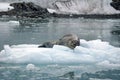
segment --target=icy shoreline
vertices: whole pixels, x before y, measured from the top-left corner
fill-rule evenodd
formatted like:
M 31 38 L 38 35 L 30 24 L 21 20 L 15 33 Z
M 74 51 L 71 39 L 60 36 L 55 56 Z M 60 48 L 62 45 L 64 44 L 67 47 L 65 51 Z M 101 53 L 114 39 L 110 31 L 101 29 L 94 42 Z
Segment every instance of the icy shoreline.
M 120 19 L 120 14 L 52 14 L 53 17 L 64 18 L 84 18 L 97 19 Z

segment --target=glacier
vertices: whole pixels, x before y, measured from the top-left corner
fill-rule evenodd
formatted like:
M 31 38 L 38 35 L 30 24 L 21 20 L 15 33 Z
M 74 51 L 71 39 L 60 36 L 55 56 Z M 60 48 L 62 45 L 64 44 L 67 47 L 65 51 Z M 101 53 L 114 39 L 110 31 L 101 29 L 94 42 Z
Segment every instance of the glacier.
M 58 1 L 54 2 L 53 6 L 56 8 L 57 12 L 57 13 L 68 14 L 111 14 L 120 13 L 120 11 L 115 10 L 114 8 L 110 6 L 110 2 L 112 2 L 112 0 L 56 0 Z

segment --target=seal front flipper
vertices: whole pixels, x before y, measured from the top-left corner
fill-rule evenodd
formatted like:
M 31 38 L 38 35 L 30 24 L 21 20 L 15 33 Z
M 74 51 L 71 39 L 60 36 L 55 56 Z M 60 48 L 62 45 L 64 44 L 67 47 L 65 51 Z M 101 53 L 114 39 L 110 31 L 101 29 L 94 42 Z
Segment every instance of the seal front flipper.
M 39 48 L 43 47 L 48 48 L 52 48 L 54 44 L 53 44 L 50 42 L 46 42 L 41 45 L 37 47 Z

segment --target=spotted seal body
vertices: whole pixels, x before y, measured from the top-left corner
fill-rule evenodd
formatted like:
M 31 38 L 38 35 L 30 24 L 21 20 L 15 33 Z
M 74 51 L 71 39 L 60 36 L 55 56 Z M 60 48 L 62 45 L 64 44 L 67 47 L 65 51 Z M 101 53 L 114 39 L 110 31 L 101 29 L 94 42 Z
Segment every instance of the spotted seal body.
M 72 49 L 76 48 L 75 47 L 80 45 L 80 40 L 78 36 L 74 34 L 69 34 L 65 35 L 57 41 L 51 42 L 46 42 L 39 46 L 40 47 L 52 48 L 54 45 L 63 45 L 68 47 Z

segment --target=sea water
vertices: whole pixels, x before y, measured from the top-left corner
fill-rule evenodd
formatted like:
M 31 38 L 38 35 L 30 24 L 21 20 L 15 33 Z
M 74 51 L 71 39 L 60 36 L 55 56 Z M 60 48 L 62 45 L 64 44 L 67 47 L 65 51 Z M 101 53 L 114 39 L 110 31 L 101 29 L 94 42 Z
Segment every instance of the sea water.
M 36 18 L 38 19 L 30 18 L 25 18 L 17 19 L 13 17 L 12 18 L 6 17 L 2 17 L 4 18 L 0 18 L 0 71 L 0 80 L 70 80 L 71 78 L 75 80 L 80 80 L 81 74 L 86 72 L 95 73 L 96 71 L 107 70 L 115 70 L 113 69 L 119 70 L 120 68 L 120 31 L 120 20 L 118 19 L 94 19 L 72 18 L 48 18 L 44 19 Z M 80 38 L 80 46 L 77 46 L 73 51 L 69 48 L 64 46 L 56 45 L 55 44 L 53 48 L 38 48 L 38 46 L 44 42 L 48 41 L 52 41 L 56 40 L 60 38 L 64 35 L 69 33 L 73 33 L 78 35 Z M 74 75 L 66 74 L 70 72 L 74 73 Z M 110 80 L 112 80 L 108 78 L 104 79 Z M 91 78 L 91 80 L 95 80 L 93 79 Z M 70 77 L 73 76 L 74 78 Z

